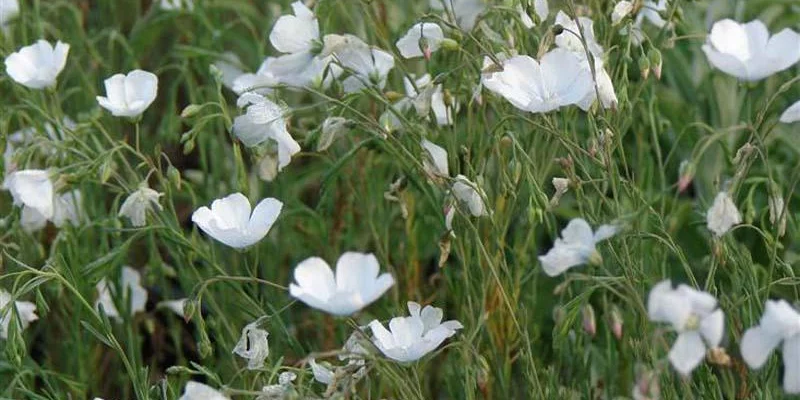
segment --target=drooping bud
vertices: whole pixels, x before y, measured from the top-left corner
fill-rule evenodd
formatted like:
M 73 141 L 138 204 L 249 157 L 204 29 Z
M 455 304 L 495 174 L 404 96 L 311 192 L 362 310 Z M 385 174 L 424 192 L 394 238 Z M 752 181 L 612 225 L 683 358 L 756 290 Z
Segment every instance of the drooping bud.
M 613 334 L 617 340 L 621 340 L 623 335 L 623 326 L 624 322 L 620 311 L 618 307 L 615 305 L 611 308 L 610 319 L 611 330 Z
M 564 27 L 563 26 L 559 24 L 556 24 L 551 27 L 551 31 L 555 37 L 563 33 L 564 29 Z
M 193 116 L 197 114 L 202 108 L 202 106 L 195 104 L 188 104 L 182 111 L 180 116 L 185 119 Z
M 582 323 L 584 331 L 592 337 L 596 335 L 597 328 L 596 325 L 596 319 L 594 309 L 590 304 L 586 304 L 582 309 Z
M 656 78 L 660 80 L 662 71 L 662 57 L 661 52 L 657 49 L 651 48 L 648 53 L 648 57 L 651 68 Z
M 693 179 L 695 171 L 694 170 L 694 164 L 687 160 L 685 160 L 680 163 L 679 172 L 678 189 L 679 193 L 683 193 L 688 187 L 691 183 Z
M 441 42 L 440 44 L 443 49 L 451 51 L 454 50 L 458 50 L 460 46 L 458 42 L 457 41 L 450 38 L 444 38 Z
M 651 67 L 651 64 L 648 58 L 644 56 L 643 56 L 638 59 L 639 68 L 642 78 L 646 80 L 649 76 L 650 71 Z

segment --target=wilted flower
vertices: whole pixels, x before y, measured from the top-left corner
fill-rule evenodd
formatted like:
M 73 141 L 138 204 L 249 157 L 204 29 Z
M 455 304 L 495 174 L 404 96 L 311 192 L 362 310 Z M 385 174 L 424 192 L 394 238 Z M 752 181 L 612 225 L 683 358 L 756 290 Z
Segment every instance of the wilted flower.
M 583 218 L 576 218 L 571 220 L 561 233 L 561 238 L 557 238 L 552 248 L 543 256 L 538 257 L 544 271 L 549 276 L 557 276 L 572 267 L 590 262 L 596 264 L 602 262 L 602 257 L 596 249 L 596 243 L 614 236 L 617 232 L 617 228 L 613 225 L 601 225 L 594 233 L 589 225 Z
M 443 32 L 440 26 L 434 23 L 418 23 L 411 27 L 403 37 L 395 43 L 402 57 L 407 59 L 424 56 L 429 59 L 431 54 L 439 49 L 444 38 Z
M 327 35 L 326 40 L 339 42 L 340 44 L 331 46 L 333 55 L 340 65 L 352 74 L 342 82 L 345 93 L 351 93 L 359 91 L 369 86 L 374 86 L 381 90 L 384 88 L 388 74 L 394 66 L 394 59 L 391 54 L 382 50 L 372 48 L 357 37 L 350 35 L 345 35 L 336 40 L 328 38 L 334 35 Z
M 129 299 L 129 310 L 131 315 L 144 311 L 148 296 L 148 292 L 141 284 L 141 274 L 136 270 L 127 266 L 123 266 L 119 288 L 122 292 L 117 292 L 117 287 L 109 283 L 106 278 L 101 279 L 95 286 L 99 296 L 95 303 L 95 308 L 102 304 L 104 312 L 110 317 L 122 321 L 122 317 L 115 304 L 114 298 Z
M 786 109 L 781 115 L 779 120 L 783 123 L 787 123 L 787 124 L 795 122 L 800 121 L 800 100 L 799 100 Z
M 648 316 L 651 321 L 667 323 L 679 334 L 669 354 L 669 359 L 674 368 L 683 375 L 687 375 L 698 366 L 705 356 L 707 348 L 715 348 L 719 346 L 724 332 L 724 314 L 717 306 L 717 300 L 708 293 L 697 290 L 682 284 L 673 290 L 671 280 L 663 280 L 651 289 L 648 299 Z
M 769 357 L 775 348 L 782 344 L 783 359 L 784 363 L 783 386 L 785 391 L 790 394 L 800 393 L 800 355 L 800 313 L 784 300 L 773 301 L 769 299 L 766 303 L 764 313 L 761 318 L 759 325 L 752 327 L 746 331 L 741 340 L 741 355 L 745 362 L 753 369 L 761 368 Z
M 425 152 L 423 155 L 423 165 L 425 170 L 430 176 L 439 177 L 449 177 L 448 160 L 447 153 L 445 149 L 425 139 L 420 142 L 422 147 Z
M 336 138 L 344 133 L 348 129 L 349 121 L 342 117 L 328 117 L 323 122 L 320 137 L 317 144 L 317 151 L 325 151 L 333 142 Z
M 273 140 L 277 144 L 279 161 L 279 170 L 289 164 L 292 156 L 301 150 L 300 146 L 292 137 L 286 128 L 285 109 L 261 95 L 254 93 L 243 93 L 236 102 L 240 108 L 246 108 L 246 114 L 236 117 L 233 123 L 233 132 L 240 141 L 246 146 L 251 147 L 259 145 L 269 139 Z
M 496 71 L 486 72 L 486 61 L 482 81 L 483 85 L 488 89 L 502 96 L 516 107 L 524 111 L 535 113 L 542 113 L 552 111 L 564 106 L 578 103 L 594 91 L 594 86 L 590 71 L 584 67 L 585 62 L 571 51 L 563 48 L 557 48 L 545 54 L 539 61 L 527 56 L 514 56 L 502 62 L 502 71 Z
M 488 216 L 489 214 L 484 202 L 482 194 L 478 186 L 463 175 L 457 175 L 451 189 L 453 196 L 460 202 L 467 206 L 471 215 L 478 217 L 483 216 Z
M 474 27 L 478 18 L 486 9 L 486 4 L 481 0 L 430 0 L 430 7 L 435 10 L 442 10 L 446 11 L 446 16 L 449 20 L 452 16 L 456 24 L 464 31 L 471 31 Z
M 163 307 L 168 309 L 176 314 L 182 318 L 186 318 L 185 311 L 185 306 L 187 301 L 186 297 L 181 299 L 171 300 L 165 300 L 158 303 L 158 307 Z
M 308 258 L 296 266 L 294 273 L 295 283 L 290 284 L 290 294 L 309 306 L 337 316 L 345 316 L 353 314 L 375 301 L 394 284 L 394 279 L 390 273 L 379 274 L 379 263 L 375 256 L 371 254 L 352 252 L 344 252 L 337 261 L 335 275 L 328 264 L 321 258 L 315 257 Z
M 748 81 L 758 81 L 788 68 L 800 60 L 800 35 L 788 28 L 771 37 L 763 22 L 756 20 L 743 24 L 729 19 L 725 19 L 715 23 L 702 49 L 713 66 L 728 74 L 740 79 Z
M 32 89 L 41 89 L 54 86 L 58 76 L 65 66 L 70 46 L 58 40 L 55 46 L 44 40 L 40 40 L 33 44 L 22 48 L 6 57 L 5 62 L 6 72 L 14 81 Z
M 633 9 L 633 5 L 630 1 L 622 0 L 617 3 L 614 8 L 612 12 L 612 24 L 615 25 L 619 24 L 624 18 L 630 14 Z
M 555 177 L 552 179 L 552 183 L 555 189 L 555 192 L 550 200 L 550 207 L 556 207 L 560 201 L 561 197 L 569 190 L 569 184 L 570 182 L 568 178 L 563 178 Z
M 104 81 L 106 92 L 106 97 L 98 96 L 96 98 L 100 106 L 111 112 L 113 116 L 135 118 L 141 115 L 152 103 L 156 98 L 158 86 L 158 79 L 156 75 L 150 72 L 136 69 L 130 72 L 126 75 L 122 74 L 116 74 Z
M 268 337 L 269 333 L 265 330 L 258 328 L 260 321 L 258 320 L 245 326 L 242 331 L 241 337 L 233 350 L 234 353 L 248 360 L 247 368 L 252 370 L 261 368 L 269 354 L 269 350 Z
M 149 210 L 161 210 L 163 209 L 159 202 L 159 197 L 164 194 L 151 189 L 145 183 L 136 190 L 130 194 L 122 204 L 119 211 L 118 216 L 124 216 L 130 219 L 132 225 L 136 227 L 144 226 L 146 222 L 146 212 Z
M 15 301 L 13 307 L 8 305 L 13 301 L 11 294 L 0 288 L 0 338 L 5 339 L 8 337 L 8 332 L 12 318 L 12 308 L 15 308 L 17 313 L 18 318 L 15 319 L 23 330 L 33 321 L 37 320 L 39 318 L 35 313 L 36 309 L 36 305 L 33 303 L 25 301 Z
M 708 229 L 712 231 L 717 237 L 720 237 L 730 230 L 734 226 L 742 222 L 740 213 L 730 196 L 727 192 L 723 191 L 716 196 L 711 208 L 707 212 L 706 216 Z
M 321 364 L 318 364 L 314 358 L 310 358 L 308 362 L 313 374 L 315 380 L 320 383 L 328 385 L 332 383 L 334 380 L 335 375 L 334 371 Z
M 192 216 L 192 221 L 206 234 L 228 246 L 240 249 L 253 245 L 262 239 L 269 231 L 281 212 L 283 203 L 273 198 L 266 198 L 260 201 L 252 212 L 250 202 L 242 193 L 236 193 L 213 201 L 210 209 L 204 206 L 195 211 Z
M 286 396 L 294 390 L 292 382 L 297 378 L 296 374 L 292 372 L 287 371 L 281 373 L 278 378 L 278 384 L 269 385 L 262 388 L 260 395 L 256 397 L 256 400 L 283 400 L 287 398 Z
M 229 398 L 210 386 L 194 381 L 188 381 L 183 394 L 178 400 L 230 400 Z
M 437 348 L 443 341 L 452 336 L 464 326 L 459 322 L 455 320 L 442 322 L 443 310 L 429 305 L 423 308 L 416 302 L 407 302 L 410 317 L 395 317 L 389 323 L 390 330 L 388 330 L 377 320 L 370 321 L 369 326 L 374 336 L 373 343 L 384 355 L 398 362 L 410 362 L 415 361 Z
M 777 227 L 778 231 L 777 232 L 778 237 L 782 237 L 785 233 L 786 229 L 788 214 L 788 209 L 785 209 L 785 203 L 782 196 L 778 193 L 774 193 L 768 198 L 769 218 L 772 225 Z

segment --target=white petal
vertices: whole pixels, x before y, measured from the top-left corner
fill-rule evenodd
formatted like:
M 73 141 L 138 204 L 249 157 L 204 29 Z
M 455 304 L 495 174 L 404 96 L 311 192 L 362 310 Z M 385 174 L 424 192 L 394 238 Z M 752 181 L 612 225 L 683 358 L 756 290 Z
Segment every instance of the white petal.
M 225 396 L 220 392 L 207 385 L 193 381 L 188 381 L 183 394 L 178 400 L 229 400 L 229 398 Z
M 742 357 L 749 367 L 755 369 L 761 368 L 775 348 L 779 345 L 782 338 L 770 332 L 759 326 L 754 326 L 746 331 L 741 339 L 740 346 L 740 350 Z
M 251 240 L 255 242 L 260 240 L 267 234 L 278 217 L 282 209 L 283 203 L 276 199 L 272 198 L 265 198 L 258 203 L 249 219 L 247 230 Z
M 317 308 L 319 304 L 323 304 L 336 293 L 336 281 L 333 272 L 328 265 L 323 259 L 316 257 L 311 257 L 299 263 L 295 269 L 294 276 L 297 285 L 290 285 L 290 293 L 294 298 L 304 294 L 320 301 L 314 305 L 308 304 Z M 305 299 L 301 298 L 304 302 L 308 303 Z
M 668 357 L 673 367 L 682 375 L 687 376 L 698 366 L 705 356 L 706 348 L 698 331 L 687 331 L 679 335 L 671 350 Z
M 700 324 L 700 331 L 707 344 L 710 348 L 715 348 L 719 346 L 722 340 L 724 332 L 724 314 L 722 310 L 717 310 L 703 319 Z
M 795 122 L 800 121 L 800 100 L 799 100 L 793 104 L 789 107 L 781 114 L 780 118 L 780 122 L 785 123 L 791 123 Z
M 269 36 L 270 41 L 277 50 L 284 53 L 296 53 L 310 50 L 314 39 L 319 39 L 319 31 L 318 22 L 311 11 L 298 1 L 292 4 L 296 15 L 285 15 L 280 17 L 276 22 Z
M 431 167 L 429 171 L 441 176 L 449 176 L 448 159 L 447 153 L 445 149 L 423 138 L 421 144 L 428 157 L 423 160 Z
M 782 348 L 783 354 L 784 370 L 783 383 L 784 391 L 788 394 L 796 394 L 800 393 L 800 335 L 796 335 L 785 341 Z
M 732 227 L 741 223 L 741 215 L 727 192 L 722 191 L 716 196 L 712 206 L 707 213 L 707 227 L 718 237 L 729 231 Z
M 327 385 L 331 384 L 333 381 L 335 376 L 333 371 L 319 364 L 317 364 L 315 358 L 309 358 L 309 366 L 311 367 L 314 378 L 316 381 Z
M 420 39 L 424 37 L 427 40 L 429 51 L 434 52 L 440 48 L 444 36 L 441 28 L 438 24 L 432 23 L 418 23 L 411 27 L 403 37 L 397 41 L 396 45 L 401 55 L 405 58 L 423 57 L 423 49 L 420 48 Z

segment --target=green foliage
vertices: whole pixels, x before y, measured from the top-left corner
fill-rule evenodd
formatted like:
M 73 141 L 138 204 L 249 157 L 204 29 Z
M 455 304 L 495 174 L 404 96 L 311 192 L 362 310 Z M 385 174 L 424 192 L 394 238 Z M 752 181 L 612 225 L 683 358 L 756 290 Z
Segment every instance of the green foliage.
M 187 380 L 200 380 L 237 398 L 253 398 L 283 371 L 295 371 L 297 396 L 322 396 L 326 388 L 315 382 L 307 364 L 310 353 L 321 359 L 339 349 L 357 326 L 405 314 L 406 301 L 434 304 L 466 327 L 438 351 L 409 366 L 376 357 L 348 398 L 436 399 L 629 398 L 638 377 L 654 372 L 664 399 L 781 398 L 781 361 L 775 356 L 760 371 L 749 371 L 737 351 L 742 332 L 757 322 L 767 298 L 800 301 L 796 186 L 800 177 L 800 141 L 797 125 L 778 124 L 778 115 L 800 96 L 797 66 L 755 84 L 744 84 L 710 67 L 700 48 L 710 22 L 728 16 L 744 22 L 758 17 L 773 30 L 800 27 L 800 13 L 794 1 L 672 1 L 665 16 L 675 24 L 675 31 L 645 25 L 646 41 L 638 47 L 611 20 L 612 1 L 550 0 L 550 18 L 529 30 L 521 25 L 514 1 L 495 1 L 472 33 L 459 32 L 428 7 L 428 1 L 320 0 L 315 9 L 323 33 L 350 33 L 394 54 L 397 60 L 385 90 L 345 95 L 337 82 L 329 90 L 276 90 L 277 98 L 291 108 L 290 132 L 304 149 L 269 183 L 258 178 L 263 151 L 244 148 L 230 133 L 237 98 L 209 66 L 229 51 L 238 54 L 247 70 L 255 70 L 265 56 L 276 53 L 267 39 L 274 20 L 289 10 L 288 1 L 196 0 L 194 11 L 166 12 L 150 1 L 29 0 L 0 40 L 2 58 L 40 38 L 71 44 L 68 61 L 54 91 L 29 90 L 0 73 L 0 144 L 20 128 L 35 128 L 35 141 L 14 158 L 18 165 L 52 168 L 62 186 L 81 189 L 84 223 L 26 233 L 9 195 L 1 195 L 0 285 L 18 299 L 36 302 L 39 319 L 22 332 L 13 318 L 8 339 L 0 341 L 0 398 L 178 398 Z M 590 16 L 620 102 L 615 111 L 595 106 L 587 113 L 571 106 L 546 114 L 526 114 L 486 89 L 474 96 L 484 57 L 512 49 L 535 57 L 552 43 L 552 18 L 558 10 Z M 714 293 L 726 315 L 726 362 L 704 362 L 688 380 L 679 377 L 665 359 L 675 335 L 647 320 L 646 294 L 655 283 L 668 278 Z M 286 290 L 295 264 L 316 255 L 332 264 L 345 251 L 373 252 L 397 283 L 385 296 L 350 319 L 336 319 L 293 300 Z M 190 221 L 192 211 L 237 190 L 254 199 L 276 197 L 285 207 L 268 237 L 247 251 L 235 251 L 201 233 Z M 599 246 L 603 265 L 579 267 L 555 279 L 543 275 L 537 256 L 546 252 L 568 220 L 579 216 L 596 225 L 615 222 L 622 232 Z M 404 129 L 386 133 L 379 120 L 405 76 L 427 72 L 444 84 L 447 98 L 461 105 L 451 127 L 411 114 L 399 115 Z M 96 104 L 106 77 L 139 67 L 159 75 L 158 96 L 138 124 L 112 116 Z M 432 179 L 424 172 L 422 137 L 447 149 L 451 175 L 463 174 L 483 189 L 491 216 L 476 218 L 458 206 L 450 238 L 443 219 L 453 178 Z M 123 264 L 140 270 L 150 297 L 146 311 L 116 322 L 94 306 L 100 278 L 117 281 Z M 419 19 L 441 23 L 459 48 L 438 50 L 430 59 L 402 60 L 393 44 Z M 245 325 L 263 316 L 272 351 L 263 369 L 252 371 L 232 351 Z M 705 227 L 705 213 L 717 192 L 727 186 L 745 222 L 718 240 Z M 161 193 L 162 211 L 148 214 L 148 225 L 137 229 L 118 215 L 121 202 L 143 182 Z M 323 152 L 314 152 L 327 116 L 346 117 L 352 125 Z M 789 222 L 784 236 L 769 218 L 768 199 L 776 194 L 785 198 Z M 188 296 L 187 322 L 157 303 Z M 551 202 L 553 177 L 569 178 L 571 188 L 556 202 Z M 582 329 L 586 306 L 592 306 L 597 332 L 592 337 Z M 61 141 L 47 138 L 45 124 L 68 133 Z M 660 80 L 642 73 L 663 62 Z M 676 186 L 682 177 L 693 180 L 682 194 Z M 77 127 L 65 130 L 63 116 L 74 118 Z M 613 321 L 622 324 L 622 338 L 614 336 Z

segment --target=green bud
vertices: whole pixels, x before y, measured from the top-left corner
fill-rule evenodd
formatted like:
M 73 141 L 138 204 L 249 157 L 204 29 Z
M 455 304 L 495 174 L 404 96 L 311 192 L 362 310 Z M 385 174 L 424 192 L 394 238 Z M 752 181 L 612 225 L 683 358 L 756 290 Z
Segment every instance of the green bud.
M 180 190 L 182 182 L 181 177 L 179 170 L 172 165 L 170 165 L 167 170 L 167 177 L 172 185 L 177 189 Z
M 446 38 L 441 41 L 441 47 L 446 50 L 450 51 L 459 49 L 460 45 L 457 41 L 449 38 Z
M 656 78 L 660 80 L 661 76 L 662 68 L 662 57 L 661 53 L 658 49 L 651 48 L 648 53 L 648 59 L 652 70 Z
M 551 31 L 555 37 L 563 33 L 564 29 L 564 28 L 562 25 L 558 24 L 551 26 Z
M 201 105 L 193 104 L 189 104 L 182 110 L 181 114 L 181 118 L 189 118 L 193 116 L 199 112 L 202 108 L 202 106 Z
M 651 65 L 648 59 L 649 58 L 642 56 L 644 57 L 640 57 L 638 61 L 639 65 L 640 72 L 643 79 L 647 79 L 649 75 L 650 71 Z

